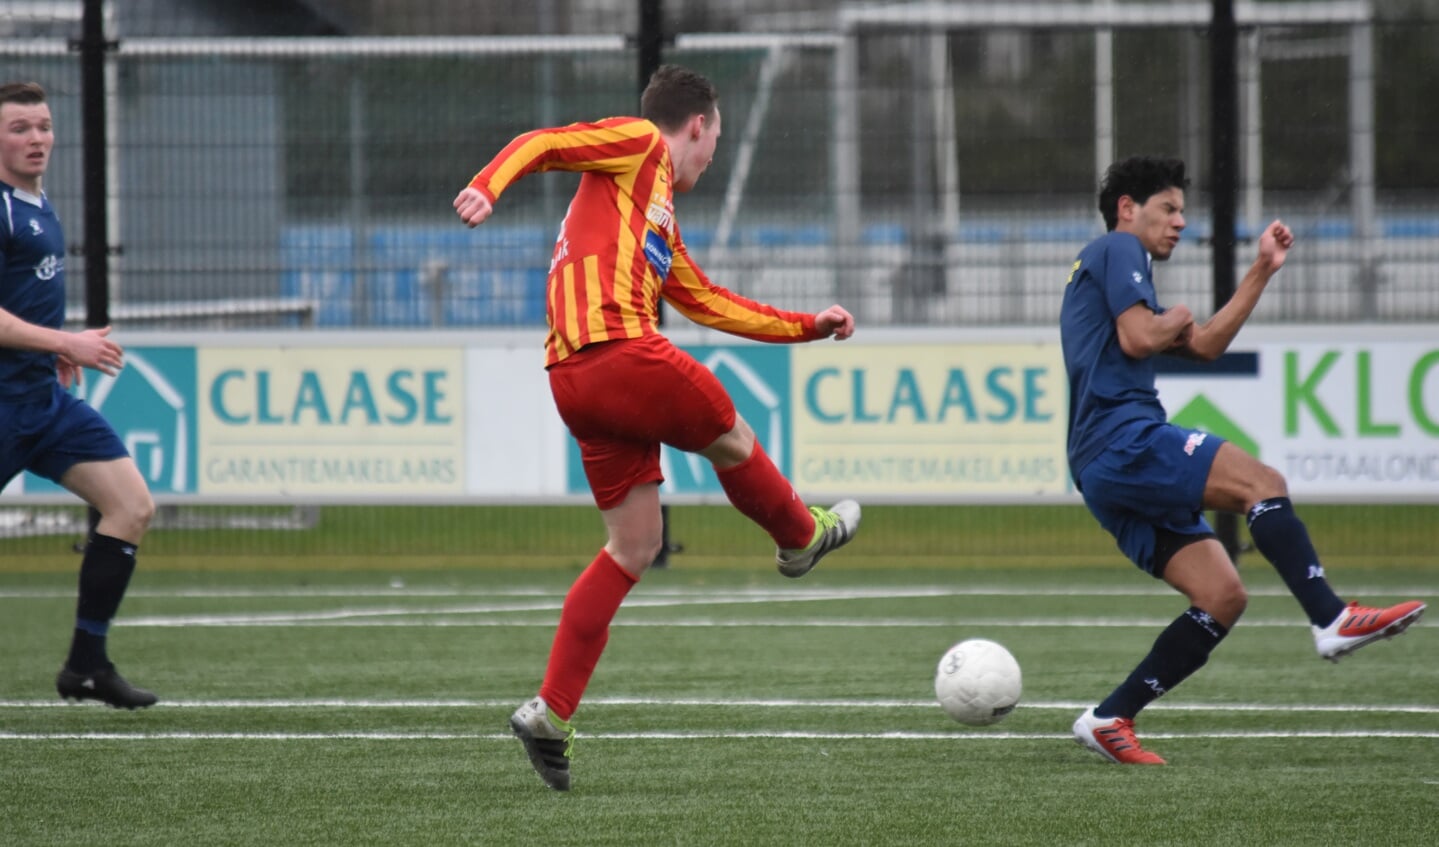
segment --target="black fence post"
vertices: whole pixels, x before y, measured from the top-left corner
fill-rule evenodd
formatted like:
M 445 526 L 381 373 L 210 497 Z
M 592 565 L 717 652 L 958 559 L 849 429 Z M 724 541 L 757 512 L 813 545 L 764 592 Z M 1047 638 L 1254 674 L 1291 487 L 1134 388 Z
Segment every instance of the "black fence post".
M 85 0 L 82 19 L 82 32 L 78 44 L 80 56 L 83 165 L 83 254 L 85 265 L 86 327 L 102 327 L 109 324 L 108 266 L 107 151 L 105 85 L 104 81 L 105 53 L 110 46 L 105 39 L 102 0 Z
M 1238 114 L 1237 31 L 1233 0 L 1213 0 L 1210 34 L 1211 110 L 1211 165 L 1213 306 L 1216 311 L 1229 301 L 1235 291 L 1235 265 L 1236 193 L 1239 153 Z M 1216 534 L 1232 560 L 1237 563 L 1240 551 L 1237 516 L 1228 512 L 1217 512 L 1215 518 Z
M 639 91 L 642 93 L 652 75 L 662 62 L 662 52 L 665 39 L 663 27 L 662 0 L 639 0 L 639 29 L 636 39 L 638 51 Z M 662 545 L 651 567 L 664 568 L 669 566 L 669 554 L 683 548 L 672 541 L 670 529 L 670 510 L 668 505 L 661 504 L 662 528 Z M 657 317 L 659 325 L 664 325 L 664 309 L 661 301 Z
M 106 40 L 104 28 L 104 0 L 85 0 L 82 12 L 80 39 L 71 45 L 80 53 L 83 189 L 83 238 L 82 253 L 85 264 L 86 328 L 109 326 L 108 263 L 109 255 L 107 177 L 106 161 L 108 140 L 106 130 L 105 53 L 116 45 Z M 88 533 L 76 547 L 81 552 L 100 519 L 98 511 L 92 507 L 87 512 Z

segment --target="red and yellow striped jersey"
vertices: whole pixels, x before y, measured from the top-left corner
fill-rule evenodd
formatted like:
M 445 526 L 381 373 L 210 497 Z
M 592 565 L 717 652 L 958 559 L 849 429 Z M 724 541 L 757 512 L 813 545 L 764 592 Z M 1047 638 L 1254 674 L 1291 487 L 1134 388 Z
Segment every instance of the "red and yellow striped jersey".
M 528 132 L 514 139 L 469 182 L 493 203 L 511 185 L 526 174 L 554 170 L 575 171 L 583 173 L 555 245 L 547 282 L 546 368 L 591 343 L 657 334 L 659 297 L 695 322 L 739 336 L 768 342 L 794 342 L 818 339 L 813 315 L 782 310 L 752 301 L 711 283 L 688 253 L 675 220 L 672 189 L 673 168 L 668 147 L 658 128 L 648 120 L 620 117 Z

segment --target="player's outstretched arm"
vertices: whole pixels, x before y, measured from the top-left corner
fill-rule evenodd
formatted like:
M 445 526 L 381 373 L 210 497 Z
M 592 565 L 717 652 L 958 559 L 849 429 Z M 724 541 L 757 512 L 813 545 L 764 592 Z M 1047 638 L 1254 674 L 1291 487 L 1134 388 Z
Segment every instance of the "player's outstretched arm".
M 1204 324 L 1196 326 L 1184 352 L 1192 357 L 1212 362 L 1226 351 L 1252 313 L 1269 281 L 1282 267 L 1294 242 L 1294 234 L 1282 221 L 1276 220 L 1266 227 L 1260 238 L 1258 254 L 1255 261 L 1238 285 L 1232 298 Z
M 68 332 L 30 323 L 0 308 L 0 348 L 24 350 L 56 354 L 74 366 L 92 368 L 114 376 L 123 365 L 123 350 L 119 344 L 109 339 L 110 327 L 88 329 L 78 332 Z
M 461 190 L 454 200 L 453 205 L 458 215 L 465 224 L 472 228 L 482 223 L 491 215 L 493 208 L 489 199 L 479 190 L 473 187 L 468 186 Z
M 1275 220 L 1265 230 L 1261 236 L 1259 244 L 1259 254 L 1250 273 L 1265 272 L 1265 281 L 1281 269 L 1295 240 L 1292 231 L 1279 220 Z
M 832 337 L 836 340 L 845 340 L 853 335 L 855 326 L 854 318 L 848 311 L 838 305 L 834 305 L 816 314 L 815 319 L 816 331 L 820 333 L 822 337 Z

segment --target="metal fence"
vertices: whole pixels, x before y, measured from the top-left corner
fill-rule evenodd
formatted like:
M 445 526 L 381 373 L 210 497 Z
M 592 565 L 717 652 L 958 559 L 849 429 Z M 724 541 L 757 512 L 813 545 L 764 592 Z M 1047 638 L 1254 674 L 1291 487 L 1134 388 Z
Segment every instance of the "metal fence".
M 390 34 L 466 31 L 453 4 L 436 3 L 307 4 L 325 14 L 240 21 L 226 3 L 134 2 L 109 6 L 108 27 L 117 34 L 106 72 L 112 311 L 134 326 L 482 327 L 542 324 L 544 271 L 575 178 L 544 174 L 509 191 L 492 221 L 473 233 L 454 220 L 449 199 L 500 146 L 525 129 L 636 111 L 635 44 L 625 34 L 559 35 L 606 3 L 540 3 L 533 31 L 496 35 Z M 807 2 L 770 32 L 677 32 L 664 58 L 699 68 L 719 83 L 726 131 L 716 163 L 678 209 L 685 240 L 715 281 L 761 300 L 804 310 L 844 301 L 868 324 L 1053 324 L 1068 261 L 1102 227 L 1092 197 L 1102 162 L 1138 151 L 1182 155 L 1198 178 L 1189 196 L 1190 234 L 1158 281 L 1167 299 L 1206 311 L 1210 281 L 1206 122 L 1206 3 L 899 4 L 826 8 Z M 1439 125 L 1426 99 L 1439 83 L 1437 20 L 1387 20 L 1365 2 L 1240 4 L 1243 170 L 1238 236 L 1243 239 L 1278 215 L 1294 226 L 1301 244 L 1255 319 L 1270 322 L 1439 320 L 1439 165 L 1432 161 Z M 0 76 L 41 80 L 51 91 L 59 141 L 46 188 L 79 244 L 81 234 L 80 83 L 73 38 L 78 4 L 0 2 L 0 22 L 13 36 L 0 45 Z M 675 20 L 723 25 L 729 18 L 679 2 Z M 83 303 L 83 258 L 71 264 L 72 303 Z M 337 21 L 363 24 L 363 35 L 333 37 Z

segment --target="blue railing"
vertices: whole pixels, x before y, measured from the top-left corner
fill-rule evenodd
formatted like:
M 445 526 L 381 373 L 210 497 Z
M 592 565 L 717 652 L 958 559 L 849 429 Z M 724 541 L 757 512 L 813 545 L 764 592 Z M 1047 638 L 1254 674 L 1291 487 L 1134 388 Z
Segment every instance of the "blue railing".
M 552 250 L 554 232 L 538 225 L 490 225 L 471 230 L 462 227 L 396 226 L 368 229 L 359 240 L 348 225 L 297 225 L 284 228 L 281 238 L 281 296 L 311 299 L 319 304 L 314 323 L 319 326 L 419 327 L 424 326 L 527 326 L 544 324 L 545 273 Z M 1015 218 L 969 220 L 960 226 L 957 242 L 966 245 L 1070 243 L 1077 248 L 1103 231 L 1098 220 Z M 774 249 L 832 247 L 833 229 L 823 224 L 766 224 L 738 228 L 732 235 L 729 247 Z M 1439 216 L 1388 216 L 1379 221 L 1379 237 L 1386 239 L 1439 239 Z M 1354 237 L 1354 223 L 1345 217 L 1289 220 L 1302 237 L 1323 240 L 1344 240 Z M 910 244 L 910 228 L 901 222 L 876 222 L 861 230 L 865 246 L 894 247 Z M 698 227 L 684 229 L 685 241 L 701 258 L 713 246 L 714 230 Z M 1211 230 L 1208 220 L 1192 218 L 1185 237 L 1198 241 L 1208 240 Z M 1254 235 L 1242 222 L 1237 235 L 1245 241 Z

